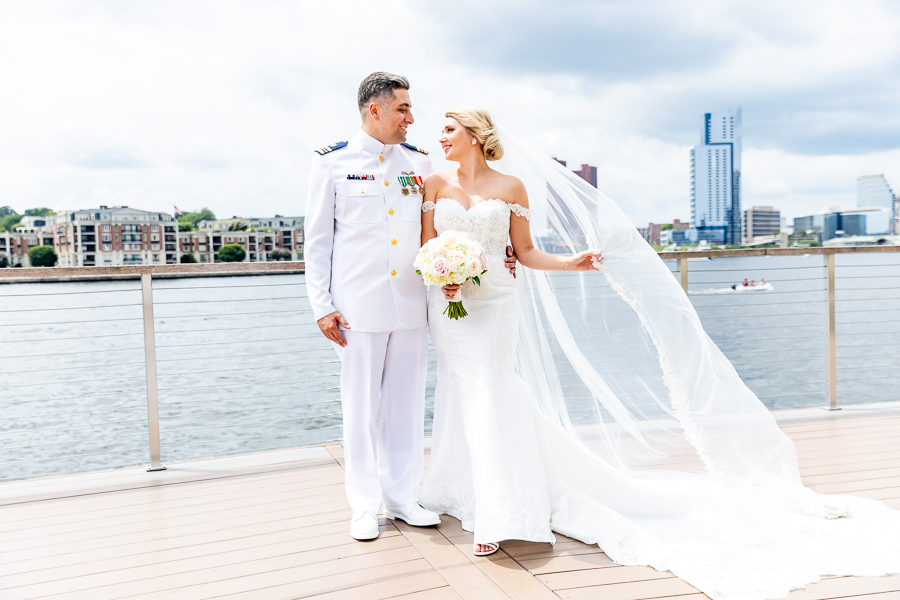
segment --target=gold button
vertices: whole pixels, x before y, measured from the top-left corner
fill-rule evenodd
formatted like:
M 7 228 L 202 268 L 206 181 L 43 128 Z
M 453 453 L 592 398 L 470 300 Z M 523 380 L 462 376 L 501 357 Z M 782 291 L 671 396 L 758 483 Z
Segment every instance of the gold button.
M 394 214 L 394 210 L 393 209 L 389 209 L 389 211 L 388 211 L 390 215 L 393 215 Z
M 389 186 L 389 183 L 386 179 L 384 182 L 385 186 Z
M 396 239 L 392 239 L 391 243 L 393 244 L 391 245 L 395 245 L 397 244 L 397 240 Z
M 396 271 L 394 270 L 392 270 L 391 273 L 392 276 L 396 276 Z
M 384 158 L 383 156 L 379 156 L 379 160 L 382 162 L 384 162 Z
M 359 193 L 364 194 L 365 192 L 365 190 L 361 190 L 361 192 Z

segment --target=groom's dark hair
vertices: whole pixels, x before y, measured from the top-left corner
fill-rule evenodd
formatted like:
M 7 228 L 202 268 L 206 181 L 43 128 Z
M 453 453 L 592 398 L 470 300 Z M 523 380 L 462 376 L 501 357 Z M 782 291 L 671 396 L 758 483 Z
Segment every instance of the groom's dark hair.
M 405 77 L 385 72 L 374 72 L 366 77 L 360 84 L 358 92 L 358 107 L 360 111 L 364 111 L 372 100 L 379 104 L 384 100 L 392 100 L 396 97 L 394 93 L 394 89 L 409 89 L 409 82 Z

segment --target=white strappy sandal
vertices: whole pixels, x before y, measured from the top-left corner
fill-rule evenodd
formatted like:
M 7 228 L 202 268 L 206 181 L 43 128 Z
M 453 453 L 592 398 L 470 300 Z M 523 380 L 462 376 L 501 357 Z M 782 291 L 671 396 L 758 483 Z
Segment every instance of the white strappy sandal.
M 492 554 L 498 551 L 500 547 L 498 543 L 484 543 L 482 544 L 473 544 L 473 552 L 475 556 L 487 556 Z M 474 549 L 480 545 L 489 547 L 491 549 L 488 551 L 480 552 Z

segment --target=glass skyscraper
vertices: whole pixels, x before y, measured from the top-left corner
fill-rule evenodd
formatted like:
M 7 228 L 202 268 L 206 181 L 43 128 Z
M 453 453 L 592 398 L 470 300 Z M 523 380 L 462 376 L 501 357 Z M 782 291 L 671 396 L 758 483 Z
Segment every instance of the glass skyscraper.
M 741 232 L 740 176 L 741 172 L 741 108 L 737 107 L 705 114 L 701 143 L 691 150 L 691 220 L 698 240 L 707 240 L 713 243 L 726 244 L 741 244 Z

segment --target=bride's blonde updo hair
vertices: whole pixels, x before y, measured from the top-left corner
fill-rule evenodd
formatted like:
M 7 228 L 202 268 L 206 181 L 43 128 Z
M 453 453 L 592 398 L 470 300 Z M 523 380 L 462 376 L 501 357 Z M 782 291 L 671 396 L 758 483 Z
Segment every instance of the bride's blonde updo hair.
M 460 107 L 445 113 L 445 116 L 456 120 L 474 137 L 482 144 L 483 152 L 486 160 L 491 161 L 499 160 L 503 155 L 503 149 L 498 136 L 495 130 L 493 121 L 490 115 L 486 110 L 475 107 Z

